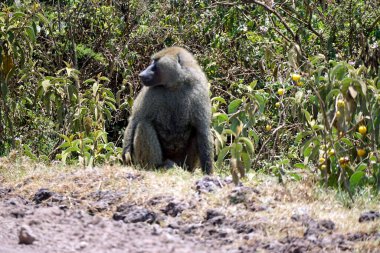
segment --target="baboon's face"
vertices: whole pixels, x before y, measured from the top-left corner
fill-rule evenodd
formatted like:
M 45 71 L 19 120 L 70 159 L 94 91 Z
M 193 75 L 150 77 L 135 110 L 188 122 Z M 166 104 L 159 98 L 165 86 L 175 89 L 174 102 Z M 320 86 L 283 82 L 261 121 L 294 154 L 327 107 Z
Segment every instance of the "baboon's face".
M 182 69 L 179 59 L 178 55 L 169 55 L 154 59 L 152 63 L 143 71 L 139 75 L 143 85 L 153 87 L 151 86 L 156 86 L 175 87 L 181 80 L 181 76 L 183 76 Z

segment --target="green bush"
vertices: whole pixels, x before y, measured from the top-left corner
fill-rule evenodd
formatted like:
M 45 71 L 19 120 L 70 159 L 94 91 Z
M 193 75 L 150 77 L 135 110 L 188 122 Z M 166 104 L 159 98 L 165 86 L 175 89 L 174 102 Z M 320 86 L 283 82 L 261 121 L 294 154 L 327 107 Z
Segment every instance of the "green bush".
M 0 131 L 0 155 L 5 155 L 14 148 L 36 160 L 51 161 L 57 159 L 86 166 L 107 162 L 116 163 L 120 161 L 121 139 L 134 99 L 140 88 L 137 74 L 150 62 L 149 55 L 165 47 L 175 45 L 185 46 L 193 52 L 209 78 L 213 110 L 212 130 L 215 138 L 216 167 L 221 171 L 230 171 L 236 183 L 251 170 L 259 170 L 276 175 L 281 181 L 290 178 L 298 181 L 306 174 L 320 175 L 321 182 L 327 186 L 340 187 L 351 193 L 366 185 L 380 189 L 379 168 L 379 123 L 380 10 L 376 1 L 274 1 L 270 6 L 260 1 L 248 1 L 222 2 L 205 0 L 189 1 L 145 1 L 137 0 L 121 1 L 39 1 L 29 0 L 19 4 L 9 1 L 1 4 L 0 19 Z M 360 133 L 358 127 L 366 125 L 366 133 Z

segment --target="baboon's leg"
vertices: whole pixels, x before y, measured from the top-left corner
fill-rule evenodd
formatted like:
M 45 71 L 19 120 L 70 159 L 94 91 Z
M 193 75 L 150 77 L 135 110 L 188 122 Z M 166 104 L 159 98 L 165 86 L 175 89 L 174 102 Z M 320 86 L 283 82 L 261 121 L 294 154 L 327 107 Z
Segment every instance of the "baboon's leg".
M 185 160 L 186 169 L 192 172 L 198 167 L 199 167 L 199 160 L 198 147 L 197 140 L 195 136 L 192 136 L 189 141 L 189 146 L 188 144 Z
M 133 143 L 133 155 L 134 161 L 139 163 L 144 166 L 153 167 L 159 166 L 163 164 L 162 152 L 160 144 L 155 130 L 149 123 L 143 122 L 139 122 L 136 128 L 135 135 Z

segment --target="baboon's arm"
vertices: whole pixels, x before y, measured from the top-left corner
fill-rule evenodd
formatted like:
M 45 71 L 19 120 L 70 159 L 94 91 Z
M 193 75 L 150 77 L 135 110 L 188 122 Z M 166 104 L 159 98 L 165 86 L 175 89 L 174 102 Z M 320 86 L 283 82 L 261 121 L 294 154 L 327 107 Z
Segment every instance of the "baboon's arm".
M 204 126 L 197 129 L 197 139 L 199 155 L 202 171 L 207 174 L 211 174 L 213 173 L 212 162 L 212 154 L 213 150 L 212 145 L 212 141 L 210 129 L 208 126 Z
M 122 157 L 124 165 L 125 165 L 131 162 L 130 160 L 131 158 L 130 157 L 132 153 L 133 145 L 133 141 L 135 133 L 135 130 L 137 125 L 137 121 L 131 118 L 131 119 L 124 133 L 123 144 L 123 150 Z

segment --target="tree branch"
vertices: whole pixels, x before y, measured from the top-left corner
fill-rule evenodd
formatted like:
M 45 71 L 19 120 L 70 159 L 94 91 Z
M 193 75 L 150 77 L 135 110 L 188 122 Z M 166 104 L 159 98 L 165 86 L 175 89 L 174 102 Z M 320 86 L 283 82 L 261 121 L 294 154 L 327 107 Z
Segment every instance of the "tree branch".
M 296 40 L 296 35 L 294 32 L 285 21 L 281 15 L 274 9 L 268 6 L 263 2 L 254 0 L 243 0 L 244 3 L 253 3 L 263 7 L 264 9 L 273 14 L 277 17 L 284 26 L 289 33 L 290 33 L 294 40 Z

